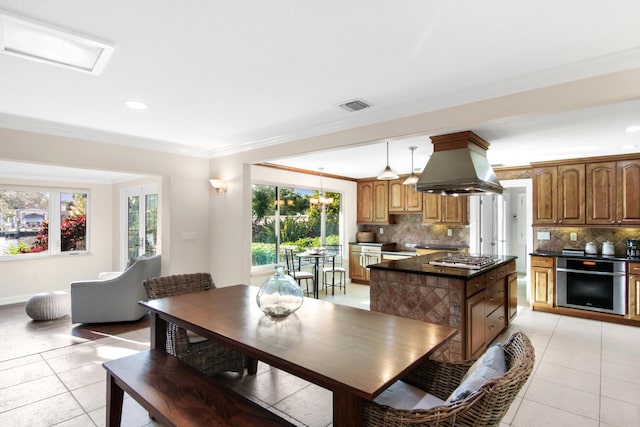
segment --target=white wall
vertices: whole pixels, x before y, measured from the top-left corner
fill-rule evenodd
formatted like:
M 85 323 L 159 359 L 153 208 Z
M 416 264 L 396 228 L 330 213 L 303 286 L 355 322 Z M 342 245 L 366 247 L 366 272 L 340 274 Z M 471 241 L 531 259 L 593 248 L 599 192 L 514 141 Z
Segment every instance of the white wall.
M 209 174 L 209 161 L 205 159 L 144 150 L 8 129 L 0 129 L 1 159 L 62 166 L 128 172 L 144 175 L 153 175 L 160 181 L 161 205 L 161 222 L 162 274 L 173 274 L 198 271 L 209 271 L 209 207 L 211 190 L 208 182 Z M 30 294 L 67 288 L 70 280 L 95 277 L 100 271 L 111 270 L 118 267 L 113 245 L 117 235 L 118 189 L 109 185 L 104 191 L 101 187 L 94 196 L 99 204 L 91 209 L 98 217 L 91 220 L 92 244 L 96 244 L 96 252 L 86 256 L 60 257 L 29 261 L 0 261 L 0 304 L 25 300 Z M 192 241 L 181 241 L 181 233 L 196 231 L 196 239 Z M 42 280 L 37 280 L 33 271 L 41 272 Z M 107 249 L 103 249 L 102 242 L 108 242 Z

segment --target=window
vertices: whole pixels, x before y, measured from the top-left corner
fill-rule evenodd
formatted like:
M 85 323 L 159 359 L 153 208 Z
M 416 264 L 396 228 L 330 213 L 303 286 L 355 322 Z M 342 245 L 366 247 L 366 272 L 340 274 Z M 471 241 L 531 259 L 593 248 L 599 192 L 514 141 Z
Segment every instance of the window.
M 334 198 L 330 205 L 311 203 L 320 200 L 318 190 L 313 190 L 258 184 L 252 184 L 252 266 L 270 265 L 284 262 L 283 249 L 290 246 L 296 250 L 303 250 L 308 247 L 317 247 L 323 244 L 339 244 L 340 194 L 327 192 L 325 196 Z M 325 234 L 323 243 L 323 230 Z M 324 219 L 324 230 L 322 225 Z
M 43 253 L 53 255 L 87 250 L 87 208 L 89 193 L 81 191 L 45 191 L 20 188 L 5 188 L 0 190 L 0 257 L 25 256 L 29 254 Z

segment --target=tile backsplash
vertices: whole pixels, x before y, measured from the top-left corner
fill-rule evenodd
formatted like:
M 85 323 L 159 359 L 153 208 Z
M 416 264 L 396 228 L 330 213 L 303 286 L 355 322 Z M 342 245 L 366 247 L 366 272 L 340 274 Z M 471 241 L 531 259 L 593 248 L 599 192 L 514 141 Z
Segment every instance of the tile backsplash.
M 577 248 L 584 249 L 586 242 L 595 242 L 599 254 L 602 252 L 602 243 L 608 241 L 613 242 L 616 256 L 626 256 L 626 240 L 630 240 L 640 239 L 640 228 L 593 228 L 571 227 L 533 227 L 534 247 L 534 251 L 549 252 L 561 252 L 563 248 Z M 538 232 L 548 232 L 550 236 L 550 240 L 538 240 Z M 577 241 L 570 241 L 571 233 L 576 233 Z
M 404 214 L 400 215 L 395 215 L 396 224 L 390 225 L 362 225 L 358 226 L 358 231 L 370 231 L 375 233 L 375 242 L 393 242 L 397 243 L 397 250 L 412 250 L 405 245 L 408 244 L 415 244 L 419 246 L 426 245 L 437 245 L 468 246 L 470 239 L 470 232 L 468 226 L 424 225 L 422 225 L 422 216 L 419 214 Z M 448 230 L 451 230 L 451 236 L 446 235 Z M 382 228 L 383 233 L 379 234 Z

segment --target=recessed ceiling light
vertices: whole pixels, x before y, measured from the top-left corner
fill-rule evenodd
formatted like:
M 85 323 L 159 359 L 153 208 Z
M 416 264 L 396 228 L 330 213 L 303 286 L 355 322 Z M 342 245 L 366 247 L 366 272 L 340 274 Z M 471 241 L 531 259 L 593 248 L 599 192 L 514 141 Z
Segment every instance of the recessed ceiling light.
M 141 110 L 147 109 L 148 108 L 147 105 L 141 102 L 137 101 L 126 101 L 125 104 L 128 107 L 132 109 Z
M 633 150 L 638 148 L 640 146 L 636 145 L 625 145 L 620 148 L 623 150 Z
M 628 132 L 635 132 L 640 131 L 640 125 L 634 125 L 630 126 L 625 129 L 627 133 Z
M 71 31 L 34 21 L 0 10 L 0 53 L 49 64 L 98 75 L 104 68 L 113 51 L 115 46 L 71 32 Z

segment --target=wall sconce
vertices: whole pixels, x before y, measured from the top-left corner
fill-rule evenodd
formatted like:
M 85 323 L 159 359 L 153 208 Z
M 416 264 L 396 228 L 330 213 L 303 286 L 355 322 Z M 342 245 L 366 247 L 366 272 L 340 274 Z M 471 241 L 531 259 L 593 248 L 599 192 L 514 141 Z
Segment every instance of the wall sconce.
M 227 189 L 225 181 L 221 179 L 209 179 L 211 186 L 215 189 L 218 194 L 219 195 L 223 195 L 226 191 Z

